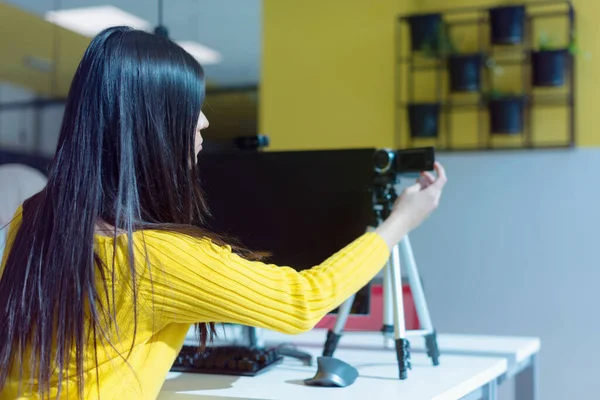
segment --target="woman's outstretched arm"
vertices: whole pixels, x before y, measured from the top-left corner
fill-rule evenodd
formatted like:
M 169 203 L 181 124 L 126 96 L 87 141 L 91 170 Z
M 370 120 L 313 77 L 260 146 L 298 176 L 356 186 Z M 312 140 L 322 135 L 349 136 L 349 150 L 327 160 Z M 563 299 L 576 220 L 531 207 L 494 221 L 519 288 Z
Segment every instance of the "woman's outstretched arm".
M 141 289 L 145 291 L 143 297 L 153 296 L 155 311 L 160 313 L 159 318 L 165 322 L 195 323 L 200 322 L 227 322 L 266 328 L 288 333 L 297 333 L 311 329 L 321 318 L 370 281 L 384 265 L 389 256 L 389 248 L 384 239 L 376 233 L 367 233 L 319 265 L 307 270 L 298 272 L 293 268 L 246 260 L 231 252 L 230 248 L 218 246 L 207 239 L 197 239 L 170 233 L 149 232 L 144 234 L 149 255 L 153 261 L 152 286 L 142 280 Z
M 385 264 L 392 248 L 411 230 L 418 226 L 437 207 L 446 178 L 443 168 L 436 163 L 437 179 L 426 172 L 418 183 L 406 189 L 399 198 L 389 218 L 373 232 L 365 234 L 320 264 L 310 269 L 299 272 L 292 268 L 272 265 L 246 260 L 232 253 L 230 248 L 218 246 L 207 239 L 196 239 L 174 233 L 160 232 L 149 232 L 144 234 L 147 249 L 154 259 L 153 265 L 152 286 L 145 285 L 147 296 L 152 294 L 156 308 L 165 322 L 193 323 L 198 322 L 227 322 L 266 328 L 287 333 L 297 333 L 311 329 L 320 319 L 369 282 Z M 297 251 L 310 251 L 302 248 Z

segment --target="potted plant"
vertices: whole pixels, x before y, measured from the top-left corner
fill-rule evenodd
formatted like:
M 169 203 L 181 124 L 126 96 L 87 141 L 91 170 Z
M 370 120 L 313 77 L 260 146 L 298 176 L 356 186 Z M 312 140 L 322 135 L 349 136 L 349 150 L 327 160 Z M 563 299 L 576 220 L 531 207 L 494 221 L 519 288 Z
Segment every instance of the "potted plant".
M 481 67 L 483 63 L 483 56 L 478 53 L 459 53 L 455 44 L 444 28 L 440 25 L 437 30 L 430 40 L 424 42 L 422 49 L 423 54 L 427 57 L 447 60 L 447 66 L 449 73 L 449 83 L 451 92 L 475 92 L 480 89 L 481 77 Z
M 480 90 L 481 82 L 481 69 L 484 57 L 478 53 L 461 54 L 457 53 L 449 56 L 447 61 L 448 65 L 450 90 L 453 92 L 476 92 Z
M 560 47 L 554 46 L 547 35 L 543 34 L 540 36 L 539 51 L 533 51 L 531 55 L 532 67 L 532 81 L 534 86 L 539 87 L 556 87 L 563 86 L 565 82 L 565 74 L 569 55 L 574 55 L 578 53 L 574 36 L 570 44 L 566 47 Z
M 489 12 L 491 43 L 497 45 L 514 45 L 523 43 L 524 39 L 525 23 L 526 14 L 525 7 L 521 5 L 513 6 L 502 6 L 491 8 Z
M 414 103 L 408 105 L 408 118 L 410 134 L 412 138 L 434 138 L 438 137 L 439 125 L 439 117 L 441 106 L 439 103 Z
M 409 16 L 407 19 L 410 29 L 411 41 L 411 47 L 413 51 L 420 51 L 426 41 L 431 41 L 431 38 L 434 37 L 442 25 L 442 18 L 441 14 L 423 14 L 421 15 L 417 15 Z
M 525 101 L 523 95 L 508 93 L 504 93 L 493 89 L 492 91 L 486 95 L 490 121 L 490 132 L 493 134 L 520 134 L 523 130 L 523 118 Z

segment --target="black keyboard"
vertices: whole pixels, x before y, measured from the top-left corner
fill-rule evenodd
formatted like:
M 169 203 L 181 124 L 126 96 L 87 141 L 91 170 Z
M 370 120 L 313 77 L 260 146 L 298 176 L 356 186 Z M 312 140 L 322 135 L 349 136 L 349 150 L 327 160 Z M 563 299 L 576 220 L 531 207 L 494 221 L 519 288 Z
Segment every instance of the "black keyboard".
M 263 372 L 280 363 L 283 359 L 276 349 L 251 348 L 238 346 L 222 346 L 209 347 L 202 353 L 198 353 L 198 348 L 194 346 L 183 346 L 170 371 L 179 372 L 209 374 L 234 375 L 239 376 L 254 376 Z

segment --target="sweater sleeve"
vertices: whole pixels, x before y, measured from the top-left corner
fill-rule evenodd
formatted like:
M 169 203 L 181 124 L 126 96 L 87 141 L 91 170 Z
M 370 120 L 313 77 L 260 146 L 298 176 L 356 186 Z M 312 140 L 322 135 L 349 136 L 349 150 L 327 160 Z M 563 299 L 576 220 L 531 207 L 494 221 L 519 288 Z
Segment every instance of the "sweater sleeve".
M 243 324 L 288 333 L 299 333 L 311 329 L 328 313 L 369 282 L 386 263 L 390 252 L 384 240 L 374 232 L 366 233 L 319 265 L 299 272 L 292 268 L 246 260 L 233 253 L 230 247 L 221 247 L 206 239 L 196 239 L 177 234 L 164 232 L 144 233 L 144 240 L 153 270 L 152 279 L 142 280 L 141 289 L 152 295 L 155 312 L 160 312 L 164 323 L 175 322 L 181 323 L 218 322 Z

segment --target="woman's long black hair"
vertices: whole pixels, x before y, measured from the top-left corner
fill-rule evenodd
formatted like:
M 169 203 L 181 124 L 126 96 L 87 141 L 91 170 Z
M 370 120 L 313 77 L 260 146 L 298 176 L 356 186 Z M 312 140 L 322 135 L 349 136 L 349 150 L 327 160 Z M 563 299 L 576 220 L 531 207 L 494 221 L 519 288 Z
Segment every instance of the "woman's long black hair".
M 91 41 L 75 74 L 67 101 L 58 144 L 45 189 L 24 203 L 22 223 L 9 254 L 0 283 L 0 393 L 11 369 L 28 365 L 32 376 L 21 376 L 24 381 L 36 381 L 38 395 L 49 398 L 52 380 L 58 375 L 58 387 L 68 379 L 77 378 L 79 395 L 83 396 L 84 346 L 92 337 L 96 351 L 96 340 L 106 328 L 100 322 L 116 321 L 114 303 L 103 306 L 101 302 L 115 287 L 97 287 L 96 273 L 106 276 L 114 273 L 114 265 L 103 265 L 94 252 L 95 225 L 99 220 L 108 223 L 128 236 L 129 266 L 135 284 L 136 269 L 134 265 L 132 232 L 142 229 L 167 229 L 197 236 L 214 236 L 203 229 L 207 208 L 201 192 L 195 167 L 194 139 L 205 93 L 204 75 L 201 66 L 193 57 L 167 38 L 125 27 L 114 27 L 101 32 Z M 213 331 L 213 324 L 200 324 L 199 328 L 202 346 Z M 76 365 L 77 377 L 64 377 L 69 365 Z M 134 283 L 132 300 L 135 306 L 137 293 Z

